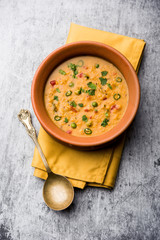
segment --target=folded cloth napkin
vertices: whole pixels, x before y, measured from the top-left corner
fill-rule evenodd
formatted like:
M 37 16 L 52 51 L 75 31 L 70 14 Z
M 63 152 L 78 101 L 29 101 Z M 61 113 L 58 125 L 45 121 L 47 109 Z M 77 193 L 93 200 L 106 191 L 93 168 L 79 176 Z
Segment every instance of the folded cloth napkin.
M 115 182 L 120 162 L 122 152 L 124 144 L 125 136 L 123 135 L 121 139 L 112 146 L 104 149 L 93 151 L 79 151 L 63 145 L 57 142 L 50 136 L 46 133 L 42 127 L 40 129 L 38 139 L 49 165 L 53 172 L 59 174 L 66 176 L 70 180 L 74 187 L 77 187 L 83 189 L 86 185 L 99 187 L 103 187 L 111 189 L 114 187 Z M 138 71 L 142 57 L 143 49 L 144 51 L 145 42 L 142 40 L 120 35 L 99 30 L 89 28 L 85 27 L 75 24 L 71 23 L 69 34 L 67 39 L 67 43 L 86 40 L 90 40 L 104 43 L 116 49 L 122 53 L 130 62 L 134 68 L 137 73 Z M 34 176 L 44 179 L 48 178 L 47 177 L 47 173 L 41 159 L 39 154 L 37 148 L 35 148 L 32 166 L 35 167 Z

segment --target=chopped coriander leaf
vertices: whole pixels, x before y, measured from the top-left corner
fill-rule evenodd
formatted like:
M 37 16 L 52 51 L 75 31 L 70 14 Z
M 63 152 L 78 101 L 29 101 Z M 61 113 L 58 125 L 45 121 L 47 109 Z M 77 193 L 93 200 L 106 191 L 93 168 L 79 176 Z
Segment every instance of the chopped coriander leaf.
M 77 73 L 78 75 L 77 66 L 74 64 L 70 63 L 68 66 L 73 72 L 73 78 L 76 78 Z
M 118 100 L 122 97 L 121 96 L 118 92 L 118 94 L 114 94 L 113 98 L 116 100 Z
M 78 71 L 76 69 L 74 72 L 74 75 L 77 75 L 78 73 Z
M 76 101 L 72 101 L 70 104 L 72 107 L 76 107 L 78 105 L 74 102 Z
M 106 85 L 107 81 L 107 79 L 102 77 L 98 78 L 100 79 L 101 83 L 103 86 Z
M 76 69 L 76 65 L 71 63 L 68 65 L 68 69 L 69 68 L 73 71 L 77 70 Z
M 82 116 L 82 121 L 83 121 L 87 122 L 88 120 L 87 116 L 85 115 Z
M 61 69 L 59 71 L 60 74 L 65 75 L 66 75 L 66 72 Z
M 96 64 L 95 67 L 98 68 L 99 68 L 99 64 Z
M 87 93 L 92 96 L 95 95 L 95 89 L 88 89 L 90 90 L 86 90 L 86 94 Z
M 69 82 L 69 87 L 73 87 L 74 85 L 74 83 L 72 81 L 70 84 Z
M 111 90 L 112 88 L 111 84 L 107 83 L 107 85 Z
M 65 95 L 68 97 L 69 96 L 72 94 L 72 91 L 68 90 L 70 91 L 67 91 Z
M 54 100 L 58 101 L 58 99 L 59 101 L 58 96 L 54 96 Z
M 56 91 L 60 93 L 62 92 L 58 89 L 60 88 L 56 88 Z
M 85 92 L 85 91 L 82 87 L 80 88 L 81 92 Z
M 83 103 L 81 103 L 77 104 L 81 107 L 83 107 Z
M 101 124 L 101 126 L 106 127 L 108 124 L 109 121 L 106 117 Z
M 106 76 L 108 72 L 107 71 L 103 71 L 101 72 L 102 76 Z
M 82 67 L 84 65 L 84 61 L 83 60 L 79 60 L 77 65 L 78 67 Z
M 96 85 L 91 82 L 90 82 L 86 84 L 88 85 L 88 87 L 92 89 L 96 89 Z
M 66 123 L 68 123 L 68 119 L 66 117 L 64 121 Z

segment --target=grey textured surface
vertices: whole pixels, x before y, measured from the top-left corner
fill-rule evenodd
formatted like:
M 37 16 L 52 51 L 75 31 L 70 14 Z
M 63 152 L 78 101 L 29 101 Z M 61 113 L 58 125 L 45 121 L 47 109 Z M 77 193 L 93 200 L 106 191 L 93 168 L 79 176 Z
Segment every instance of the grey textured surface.
M 160 123 L 160 81 L 159 77 L 160 61 L 160 0 L 151 0 L 114 0 L 76 0 L 48 0 L 44 1 L 32 0 L 0 0 L 0 85 L 1 89 L 0 120 L 0 147 L 1 151 L 0 162 L 0 239 L 6 240 L 49 240 L 53 239 L 60 240 L 105 240 L 126 240 L 130 239 L 145 240 L 155 240 L 160 239 Z M 141 87 L 141 101 L 139 110 L 135 120 L 128 132 L 120 168 L 114 191 L 89 187 L 84 190 L 75 189 L 75 199 L 73 205 L 64 212 L 55 212 L 51 210 L 43 203 L 42 194 L 43 181 L 34 177 L 31 163 L 34 149 L 34 145 L 17 119 L 17 114 L 21 108 L 26 108 L 31 110 L 33 116 L 33 123 L 38 131 L 40 125 L 33 113 L 30 97 L 30 89 L 33 76 L 40 62 L 52 51 L 65 43 L 71 21 L 86 26 L 130 36 L 145 39 L 147 43 L 142 64 L 140 69 L 139 76 Z

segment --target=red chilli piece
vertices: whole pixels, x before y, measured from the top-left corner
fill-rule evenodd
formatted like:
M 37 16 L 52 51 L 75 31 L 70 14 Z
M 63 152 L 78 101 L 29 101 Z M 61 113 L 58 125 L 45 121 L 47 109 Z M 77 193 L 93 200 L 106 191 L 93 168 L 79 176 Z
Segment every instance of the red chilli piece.
M 107 98 L 108 97 L 103 97 L 103 100 L 106 100 Z
M 92 119 L 92 116 L 90 116 L 90 119 Z
M 67 130 L 66 133 L 71 134 L 73 132 L 71 130 Z
M 83 73 L 81 73 L 77 75 L 79 76 L 77 77 L 82 78 L 83 77 Z
M 73 107 L 71 105 L 71 109 L 73 112 L 77 112 L 77 110 Z
M 115 109 L 116 107 L 116 105 L 113 105 L 111 108 L 111 110 Z
M 51 82 L 50 80 L 50 83 L 53 87 L 56 83 L 56 80 L 52 80 Z
M 85 112 L 89 112 L 89 109 L 84 109 Z

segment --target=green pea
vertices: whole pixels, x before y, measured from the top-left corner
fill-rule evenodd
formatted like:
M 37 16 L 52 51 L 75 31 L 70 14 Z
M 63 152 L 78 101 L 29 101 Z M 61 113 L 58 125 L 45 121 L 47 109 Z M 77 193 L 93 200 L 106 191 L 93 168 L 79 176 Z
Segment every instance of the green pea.
M 54 117 L 55 121 L 60 121 L 62 117 L 57 115 Z
M 67 91 L 65 95 L 68 96 L 70 96 L 72 93 L 72 91 L 68 90 L 70 91 Z
M 116 100 L 118 100 L 122 97 L 121 96 L 118 92 L 118 94 L 114 94 L 113 98 Z
M 95 67 L 98 68 L 99 68 L 99 64 L 96 64 Z
M 76 95 L 80 95 L 81 94 L 81 90 L 79 89 L 74 92 Z
M 74 83 L 72 81 L 69 85 L 69 87 L 73 87 L 74 85 Z
M 92 134 L 92 130 L 90 128 L 86 128 L 85 130 L 84 128 L 84 133 L 88 135 Z
M 76 128 L 77 127 L 76 123 L 72 123 L 71 126 L 72 128 Z
M 98 103 L 96 102 L 92 102 L 92 106 L 94 107 L 97 107 L 98 105 Z
M 118 77 L 116 79 L 117 82 L 122 82 L 122 78 Z

